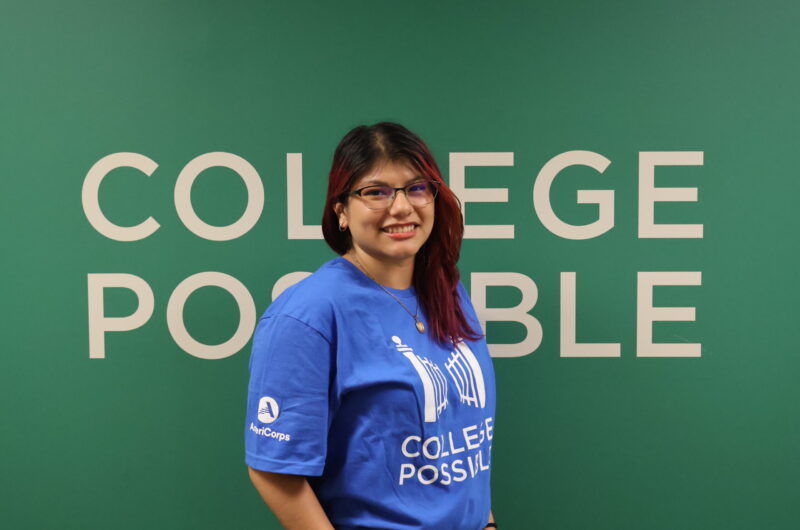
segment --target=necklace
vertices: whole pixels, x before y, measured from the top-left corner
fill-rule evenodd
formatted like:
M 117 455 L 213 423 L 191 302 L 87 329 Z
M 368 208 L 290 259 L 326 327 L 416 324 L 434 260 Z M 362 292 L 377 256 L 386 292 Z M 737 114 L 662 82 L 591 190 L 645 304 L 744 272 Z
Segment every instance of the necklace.
M 424 323 L 418 318 L 419 310 L 419 303 L 417 299 L 417 305 L 415 313 L 412 313 L 404 303 L 396 296 L 373 278 L 364 265 L 360 261 L 354 253 L 352 255 L 358 266 L 369 278 L 385 292 L 388 294 L 403 307 L 408 314 L 414 318 L 416 327 L 419 333 L 424 333 L 425 329 Z

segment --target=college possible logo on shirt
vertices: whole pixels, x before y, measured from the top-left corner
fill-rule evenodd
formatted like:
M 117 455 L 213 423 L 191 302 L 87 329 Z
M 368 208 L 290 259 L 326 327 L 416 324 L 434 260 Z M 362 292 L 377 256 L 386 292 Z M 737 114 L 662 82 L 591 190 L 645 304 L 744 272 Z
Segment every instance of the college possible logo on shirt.
M 447 394 L 448 385 L 447 381 L 438 365 L 427 358 L 417 355 L 410 346 L 404 344 L 401 338 L 393 335 L 392 340 L 395 344 L 395 348 L 409 360 L 419 376 L 423 387 L 424 403 L 424 422 L 435 422 L 446 408 L 448 403 Z M 476 357 L 469 347 L 462 341 L 456 345 L 456 350 L 452 351 L 445 364 L 446 369 L 452 380 L 460 398 L 460 402 L 478 408 L 484 408 L 486 403 L 486 390 L 482 371 Z
M 263 423 L 272 423 L 279 417 L 279 405 L 273 397 L 265 396 L 260 399 L 258 407 L 258 420 Z

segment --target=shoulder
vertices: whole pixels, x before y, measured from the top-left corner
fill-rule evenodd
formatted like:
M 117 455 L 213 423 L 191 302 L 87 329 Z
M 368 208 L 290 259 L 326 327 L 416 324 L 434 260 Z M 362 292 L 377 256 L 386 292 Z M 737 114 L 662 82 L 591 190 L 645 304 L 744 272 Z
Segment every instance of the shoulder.
M 267 310 L 267 314 L 273 314 L 277 312 L 288 314 L 298 310 L 306 311 L 317 305 L 323 305 L 334 304 L 338 300 L 349 295 L 360 284 L 353 265 L 343 258 L 337 258 L 326 262 L 316 271 L 302 280 L 284 290 L 273 302 Z
M 330 342 L 333 338 L 336 316 L 339 309 L 359 288 L 358 278 L 347 261 L 340 257 L 326 262 L 314 273 L 288 288 L 275 299 L 263 315 L 261 320 L 272 319 L 277 320 L 292 319 L 318 332 Z

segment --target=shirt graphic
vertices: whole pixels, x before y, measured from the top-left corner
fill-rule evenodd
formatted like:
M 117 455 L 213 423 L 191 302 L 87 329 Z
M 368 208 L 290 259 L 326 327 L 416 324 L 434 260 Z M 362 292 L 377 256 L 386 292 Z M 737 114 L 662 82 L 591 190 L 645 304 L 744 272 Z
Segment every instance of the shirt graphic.
M 424 422 L 435 422 L 447 405 L 447 382 L 442 373 L 441 369 L 435 363 L 424 357 L 420 357 L 414 353 L 412 348 L 404 344 L 401 338 L 393 335 L 392 340 L 395 344 L 396 349 L 404 355 L 411 363 L 417 372 L 422 382 L 424 395 Z
M 258 420 L 263 423 L 271 423 L 277 419 L 279 415 L 279 407 L 275 399 L 269 396 L 265 396 L 260 399 L 258 407 Z
M 404 343 L 400 337 L 393 335 L 392 340 L 395 344 L 395 348 L 409 360 L 419 376 L 423 387 L 424 403 L 424 422 L 436 422 L 447 406 L 447 392 L 448 384 L 440 368 L 436 363 L 414 353 L 413 349 Z M 484 408 L 486 403 L 486 391 L 482 371 L 476 357 L 469 347 L 463 341 L 456 344 L 456 350 L 452 351 L 445 365 L 457 391 L 461 402 L 477 408 Z
M 486 393 L 483 375 L 479 364 L 474 354 L 464 342 L 458 342 L 457 350 L 452 352 L 445 365 L 448 372 L 452 378 L 462 403 L 481 408 L 485 408 L 486 398 Z

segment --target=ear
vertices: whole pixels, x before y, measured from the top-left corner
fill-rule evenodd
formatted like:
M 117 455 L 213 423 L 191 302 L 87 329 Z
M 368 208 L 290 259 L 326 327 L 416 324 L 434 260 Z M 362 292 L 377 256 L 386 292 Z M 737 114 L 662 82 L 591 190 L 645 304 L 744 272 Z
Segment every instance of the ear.
M 339 221 L 339 225 L 342 226 L 342 225 L 346 226 L 347 222 L 347 217 L 345 205 L 341 202 L 337 202 L 333 208 L 337 216 Z

